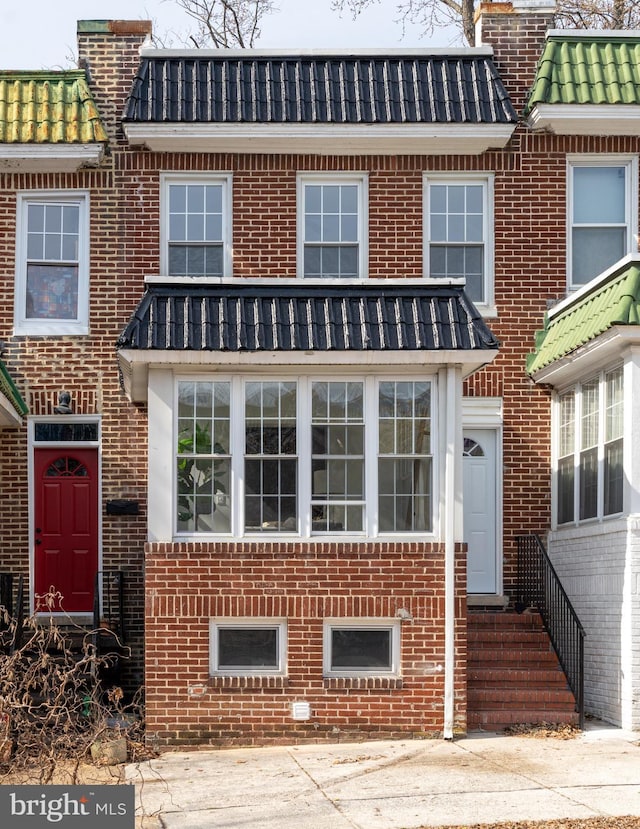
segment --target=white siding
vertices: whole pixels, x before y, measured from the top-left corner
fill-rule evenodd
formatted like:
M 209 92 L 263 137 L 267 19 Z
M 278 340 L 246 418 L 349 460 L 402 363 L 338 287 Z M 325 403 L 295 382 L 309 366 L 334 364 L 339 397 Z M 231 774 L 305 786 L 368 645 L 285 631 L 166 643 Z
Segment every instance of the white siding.
M 640 520 L 620 519 L 554 531 L 549 538 L 549 552 L 551 559 L 585 629 L 585 709 L 587 713 L 626 728 L 640 729 Z

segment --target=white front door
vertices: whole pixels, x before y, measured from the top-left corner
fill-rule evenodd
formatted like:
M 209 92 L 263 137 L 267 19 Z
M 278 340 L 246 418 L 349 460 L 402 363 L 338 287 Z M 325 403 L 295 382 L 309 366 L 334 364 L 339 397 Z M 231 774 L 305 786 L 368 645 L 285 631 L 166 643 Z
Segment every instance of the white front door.
M 489 429 L 464 429 L 463 471 L 463 494 L 464 540 L 468 545 L 467 562 L 467 593 L 472 594 L 496 594 L 498 589 L 497 546 L 497 523 L 496 516 L 497 502 L 496 479 L 496 431 Z

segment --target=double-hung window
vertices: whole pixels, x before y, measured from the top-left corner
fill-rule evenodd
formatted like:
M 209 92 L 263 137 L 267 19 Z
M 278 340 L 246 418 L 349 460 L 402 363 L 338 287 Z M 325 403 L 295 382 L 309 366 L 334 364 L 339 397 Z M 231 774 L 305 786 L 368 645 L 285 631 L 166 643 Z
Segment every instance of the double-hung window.
M 46 335 L 87 334 L 89 325 L 89 198 L 87 192 L 65 192 L 58 193 L 23 193 L 18 195 L 18 230 L 16 250 L 16 297 L 14 322 L 16 334 Z
M 556 510 L 558 525 L 599 518 L 620 513 L 623 509 L 623 371 L 620 367 L 595 376 L 560 394 L 555 405 L 557 427 L 556 478 Z
M 353 279 L 366 277 L 367 259 L 367 181 L 365 176 L 339 175 L 329 177 L 300 175 L 298 179 L 298 247 L 299 275 L 306 278 Z
M 224 379 L 179 379 L 176 384 L 175 493 L 175 531 L 177 535 L 209 534 L 241 537 L 280 533 L 299 536 L 328 535 L 378 536 L 387 533 L 429 533 L 433 531 L 433 423 L 431 379 L 394 381 L 385 377 L 326 379 L 303 376 L 263 379 L 248 375 Z
M 164 174 L 162 178 L 163 192 L 162 227 L 162 246 L 161 266 L 163 274 L 184 277 L 222 277 L 231 275 L 231 177 L 227 175 L 215 175 L 205 176 Z
M 425 177 L 425 257 L 425 274 L 432 279 L 464 279 L 466 291 L 471 300 L 480 306 L 490 306 L 493 301 L 493 176 L 472 176 Z
M 575 289 L 585 284 L 633 250 L 634 235 L 637 231 L 637 158 L 595 157 L 572 157 L 568 162 L 568 259 L 569 289 Z

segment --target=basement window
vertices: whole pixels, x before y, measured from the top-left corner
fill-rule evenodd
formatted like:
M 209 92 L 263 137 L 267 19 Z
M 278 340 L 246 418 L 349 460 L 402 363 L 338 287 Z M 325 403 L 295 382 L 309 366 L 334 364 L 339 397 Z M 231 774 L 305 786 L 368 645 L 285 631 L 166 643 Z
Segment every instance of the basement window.
M 377 619 L 340 620 L 336 619 L 325 620 L 324 631 L 324 676 L 398 676 L 400 660 L 400 623 L 396 620 L 389 621 Z
M 286 667 L 286 622 L 282 620 L 245 619 L 241 620 L 212 620 L 210 630 L 211 652 L 210 672 L 212 676 L 221 675 L 284 675 Z

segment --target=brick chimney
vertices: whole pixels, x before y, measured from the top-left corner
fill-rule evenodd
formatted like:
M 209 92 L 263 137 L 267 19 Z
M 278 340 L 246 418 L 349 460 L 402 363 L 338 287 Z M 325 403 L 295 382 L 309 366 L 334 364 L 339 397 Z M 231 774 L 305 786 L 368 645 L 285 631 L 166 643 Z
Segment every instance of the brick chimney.
M 556 0 L 511 0 L 507 2 L 487 2 L 483 0 L 475 14 L 476 32 L 476 44 L 492 46 L 494 51 L 494 60 L 517 112 L 522 112 L 534 80 L 538 62 L 544 47 L 546 33 L 553 25 L 556 9 Z
M 119 128 L 120 119 L 138 67 L 140 48 L 152 33 L 152 22 L 147 20 L 81 20 L 77 22 L 78 66 L 87 70 L 90 85 L 101 117 L 111 140 L 122 138 Z

